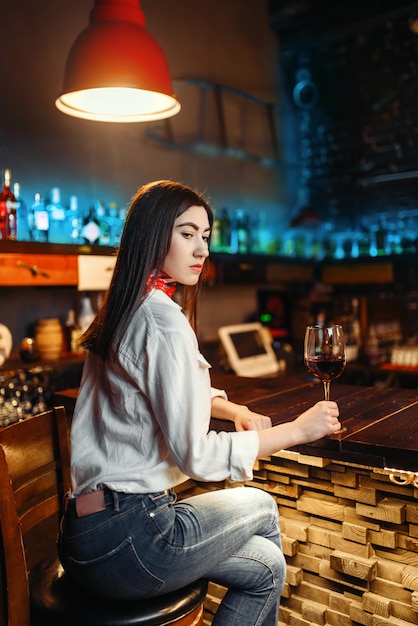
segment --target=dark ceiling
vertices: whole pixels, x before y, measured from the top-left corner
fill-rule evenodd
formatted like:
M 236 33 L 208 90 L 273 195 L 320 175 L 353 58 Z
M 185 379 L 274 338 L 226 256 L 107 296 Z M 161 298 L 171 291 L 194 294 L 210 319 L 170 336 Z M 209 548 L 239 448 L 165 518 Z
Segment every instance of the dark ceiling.
M 354 0 L 329 2 L 329 0 L 269 0 L 269 20 L 274 31 L 278 34 L 280 42 L 283 46 L 294 46 L 310 39 L 320 39 L 326 37 L 338 36 L 339 33 L 355 28 L 357 24 L 371 23 L 400 15 L 409 15 L 413 19 L 418 20 L 418 2 L 412 2 L 404 0 Z

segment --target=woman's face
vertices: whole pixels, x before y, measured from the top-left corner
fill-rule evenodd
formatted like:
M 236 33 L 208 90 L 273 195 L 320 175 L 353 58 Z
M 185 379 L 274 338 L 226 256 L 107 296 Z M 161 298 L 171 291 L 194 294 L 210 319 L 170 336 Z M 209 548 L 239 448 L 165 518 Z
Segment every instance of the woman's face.
M 209 253 L 208 247 L 210 232 L 210 228 L 208 216 L 204 207 L 200 206 L 192 206 L 175 220 L 172 235 L 170 247 L 163 266 L 163 271 L 174 280 L 179 283 L 190 286 L 197 283 L 203 268 L 204 261 L 208 257 Z

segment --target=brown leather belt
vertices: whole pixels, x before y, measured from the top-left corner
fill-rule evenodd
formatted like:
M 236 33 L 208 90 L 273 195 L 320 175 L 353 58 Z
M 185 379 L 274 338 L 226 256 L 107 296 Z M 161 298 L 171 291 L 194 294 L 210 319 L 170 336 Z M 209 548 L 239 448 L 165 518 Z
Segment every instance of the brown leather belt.
M 99 490 L 79 495 L 75 499 L 75 508 L 77 517 L 83 517 L 90 514 L 105 510 L 106 508 L 105 500 L 104 495 L 104 489 Z

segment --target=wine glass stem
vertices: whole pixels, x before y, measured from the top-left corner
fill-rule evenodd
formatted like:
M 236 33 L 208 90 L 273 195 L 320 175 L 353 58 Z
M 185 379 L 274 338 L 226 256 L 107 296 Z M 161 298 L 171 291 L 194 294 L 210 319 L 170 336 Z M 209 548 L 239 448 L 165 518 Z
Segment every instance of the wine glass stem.
M 330 399 L 330 380 L 325 380 L 323 381 L 324 391 L 324 396 L 326 401 L 329 401 Z

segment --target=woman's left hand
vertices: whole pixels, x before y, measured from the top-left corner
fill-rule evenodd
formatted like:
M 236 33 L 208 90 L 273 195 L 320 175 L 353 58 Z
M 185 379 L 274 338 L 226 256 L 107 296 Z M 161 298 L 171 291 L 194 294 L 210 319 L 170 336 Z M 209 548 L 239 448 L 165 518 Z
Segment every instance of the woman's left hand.
M 271 420 L 268 416 L 253 412 L 247 406 L 235 403 L 234 403 L 219 396 L 214 396 L 212 399 L 212 417 L 216 418 L 229 420 L 234 422 L 236 431 L 242 431 L 253 430 L 257 431 L 271 428 L 272 425 Z
M 235 416 L 234 422 L 236 431 L 240 431 L 253 430 L 257 431 L 269 428 L 272 426 L 271 420 L 268 416 L 256 413 L 251 411 L 245 407 L 243 407 L 243 410 L 238 412 Z

